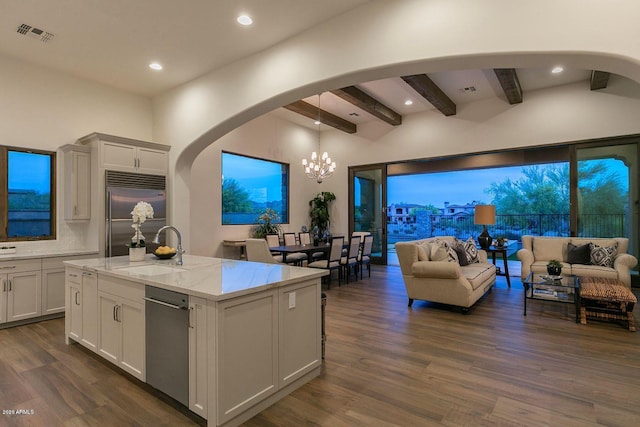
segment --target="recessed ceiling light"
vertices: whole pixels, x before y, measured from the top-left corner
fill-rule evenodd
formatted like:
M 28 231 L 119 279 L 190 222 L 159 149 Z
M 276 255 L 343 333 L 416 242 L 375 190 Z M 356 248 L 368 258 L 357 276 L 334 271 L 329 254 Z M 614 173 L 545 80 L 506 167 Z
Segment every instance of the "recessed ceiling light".
M 413 104 L 413 101 L 409 99 L 407 99 L 404 103 L 404 105 L 409 106 Z
M 247 15 L 240 15 L 239 17 L 238 15 L 237 22 L 240 24 L 246 26 L 251 25 L 253 22 L 252 18 Z
M 564 68 L 560 66 L 556 66 L 550 71 L 554 74 L 557 74 L 563 72 Z
M 321 123 L 321 122 L 317 120 L 315 121 L 314 122 L 315 125 L 320 125 Z
M 154 62 L 149 64 L 149 67 L 154 70 L 159 71 L 163 69 L 163 66 L 160 64 L 156 62 Z

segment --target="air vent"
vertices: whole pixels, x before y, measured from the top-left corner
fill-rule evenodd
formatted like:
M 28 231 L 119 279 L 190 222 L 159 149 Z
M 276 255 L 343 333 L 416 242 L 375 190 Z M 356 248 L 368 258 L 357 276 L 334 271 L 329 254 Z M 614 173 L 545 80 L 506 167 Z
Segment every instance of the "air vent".
M 476 87 L 474 86 L 471 86 L 467 87 L 461 88 L 458 90 L 462 93 L 467 93 L 476 92 Z
M 107 170 L 105 174 L 105 187 L 119 187 L 145 189 L 162 190 L 166 189 L 166 180 L 165 176 L 155 175 L 150 175 Z
M 24 35 L 31 38 L 39 40 L 45 43 L 49 42 L 54 36 L 54 34 L 48 32 L 38 28 L 36 28 L 26 24 L 22 24 L 17 28 L 17 33 Z

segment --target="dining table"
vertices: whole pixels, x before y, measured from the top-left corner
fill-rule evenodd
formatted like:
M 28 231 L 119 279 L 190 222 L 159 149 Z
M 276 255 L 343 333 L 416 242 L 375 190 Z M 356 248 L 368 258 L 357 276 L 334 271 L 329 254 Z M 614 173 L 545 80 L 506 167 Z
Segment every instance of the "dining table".
M 319 243 L 317 246 L 312 244 L 300 245 L 289 245 L 275 246 L 269 248 L 272 253 L 281 253 L 283 258 L 283 263 L 286 263 L 286 258 L 287 254 L 301 252 L 307 254 L 309 260 L 311 257 L 312 253 L 321 252 L 328 253 L 331 247 L 330 243 Z

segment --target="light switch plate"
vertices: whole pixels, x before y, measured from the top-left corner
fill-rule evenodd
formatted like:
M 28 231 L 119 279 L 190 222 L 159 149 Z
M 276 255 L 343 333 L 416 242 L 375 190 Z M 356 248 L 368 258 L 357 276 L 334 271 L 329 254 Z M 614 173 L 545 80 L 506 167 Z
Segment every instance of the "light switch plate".
M 289 301 L 288 308 L 291 309 L 295 308 L 296 304 L 296 293 L 294 292 L 290 292 L 289 295 Z

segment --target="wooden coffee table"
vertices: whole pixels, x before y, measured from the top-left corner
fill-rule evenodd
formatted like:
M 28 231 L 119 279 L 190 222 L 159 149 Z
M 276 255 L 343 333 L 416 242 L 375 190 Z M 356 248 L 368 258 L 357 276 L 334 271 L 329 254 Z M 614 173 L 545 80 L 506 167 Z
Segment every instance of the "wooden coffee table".
M 633 309 L 637 299 L 630 289 L 625 286 L 622 282 L 616 279 L 610 279 L 591 277 L 579 277 L 580 287 L 580 321 L 583 325 L 587 323 L 587 317 L 591 317 L 603 320 L 621 320 L 626 322 L 630 331 L 636 331 L 633 313 Z

